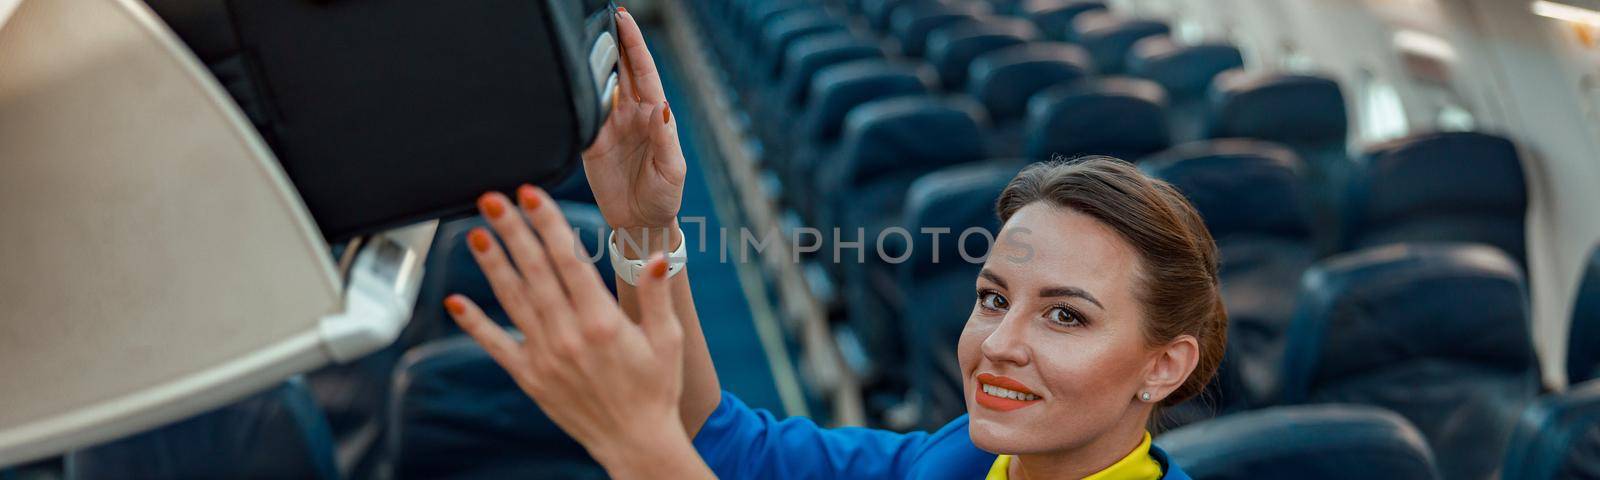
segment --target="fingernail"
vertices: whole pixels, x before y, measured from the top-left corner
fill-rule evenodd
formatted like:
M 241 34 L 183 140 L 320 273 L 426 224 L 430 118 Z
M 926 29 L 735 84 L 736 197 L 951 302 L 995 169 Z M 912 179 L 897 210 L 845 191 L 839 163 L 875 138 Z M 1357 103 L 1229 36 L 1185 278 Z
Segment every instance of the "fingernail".
M 670 123 L 671 115 L 670 102 L 664 101 L 664 106 L 663 123 Z
M 627 12 L 625 7 L 623 7 L 619 5 L 617 8 L 617 12 L 619 15 Z
M 651 275 L 656 278 L 664 278 L 668 269 L 668 263 L 665 257 L 661 257 L 651 265 Z
M 463 315 L 465 311 L 465 304 L 459 295 L 451 295 L 444 302 L 445 307 L 452 315 L 459 316 Z
M 529 184 L 525 184 L 518 188 L 518 193 L 520 200 L 526 209 L 531 210 L 537 209 L 540 205 L 540 199 L 536 188 Z
M 482 212 L 492 219 L 498 219 L 504 212 L 504 206 L 499 199 L 489 193 L 487 193 L 479 197 L 478 206 Z
M 475 251 L 479 253 L 484 253 L 489 249 L 491 240 L 487 231 L 482 228 L 476 228 L 469 232 L 468 239 L 469 246 Z

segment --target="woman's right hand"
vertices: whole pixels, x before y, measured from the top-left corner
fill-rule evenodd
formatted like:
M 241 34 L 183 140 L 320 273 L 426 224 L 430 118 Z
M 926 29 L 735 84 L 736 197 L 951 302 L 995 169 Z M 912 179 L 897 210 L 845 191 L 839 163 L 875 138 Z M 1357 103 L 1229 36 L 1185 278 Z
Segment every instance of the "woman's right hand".
M 686 164 L 678 139 L 676 126 L 654 62 L 647 48 L 640 28 L 630 13 L 619 8 L 616 18 L 620 49 L 619 85 L 612 103 L 613 110 L 592 144 L 582 154 L 587 177 L 599 208 L 610 227 L 630 235 L 633 241 L 640 241 L 647 230 L 650 239 L 661 239 L 663 231 L 676 233 L 676 219 L 681 203 L 686 171 Z M 647 250 L 656 251 L 673 247 L 665 242 L 653 242 Z M 634 258 L 642 258 L 641 252 L 625 252 Z

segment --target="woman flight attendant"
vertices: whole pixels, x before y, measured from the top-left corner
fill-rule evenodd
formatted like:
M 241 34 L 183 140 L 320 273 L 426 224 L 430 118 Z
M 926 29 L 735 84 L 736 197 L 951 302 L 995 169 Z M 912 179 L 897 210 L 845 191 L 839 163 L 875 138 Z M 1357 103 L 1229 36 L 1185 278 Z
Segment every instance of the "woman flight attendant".
M 613 114 L 583 158 L 600 210 L 615 231 L 644 242 L 612 241 L 621 257 L 650 261 L 619 265 L 616 300 L 607 291 L 553 202 L 542 190 L 524 185 L 515 201 L 495 192 L 482 196 L 478 206 L 500 241 L 483 228 L 469 233 L 469 246 L 522 337 L 518 339 L 488 319 L 473 302 L 456 294 L 445 301 L 454 319 L 504 367 L 539 407 L 617 478 L 725 478 L 1180 479 L 1187 478 L 1151 441 L 1146 428 L 1156 410 L 1196 396 L 1214 373 L 1224 350 L 1226 315 L 1220 301 L 1215 244 L 1193 208 L 1167 184 L 1147 178 L 1126 163 L 1104 157 L 1040 164 L 1020 172 L 1004 191 L 996 207 L 1004 226 L 974 285 L 973 310 L 957 347 L 968 413 L 934 433 L 903 434 L 860 428 L 824 429 L 801 417 L 781 421 L 721 391 L 691 298 L 688 270 L 668 263 L 665 254 L 683 244 L 676 220 L 686 169 L 672 115 L 637 23 L 623 8 L 618 10 L 624 74 Z

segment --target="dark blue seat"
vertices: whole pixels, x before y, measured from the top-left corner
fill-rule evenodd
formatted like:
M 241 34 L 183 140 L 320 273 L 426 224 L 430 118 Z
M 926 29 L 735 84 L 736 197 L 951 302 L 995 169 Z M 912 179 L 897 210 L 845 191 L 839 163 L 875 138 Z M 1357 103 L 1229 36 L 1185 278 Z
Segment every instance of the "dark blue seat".
M 978 21 L 983 14 L 986 5 L 982 3 L 915 3 L 895 10 L 890 21 L 890 31 L 899 44 L 901 54 L 911 57 L 920 57 L 924 55 L 929 34 L 935 30 L 959 23 L 969 23 Z
M 1171 146 L 1165 116 L 1167 98 L 1161 87 L 1147 80 L 1122 77 L 1112 77 L 1085 81 L 1051 87 L 1035 95 L 1029 100 L 1025 131 L 1025 152 L 1001 151 L 1001 155 L 1022 154 L 1036 160 L 1047 160 L 1056 155 L 1071 157 L 1095 154 L 1135 160 Z
M 340 478 L 331 431 L 304 381 L 298 377 L 293 377 L 281 384 L 232 404 L 158 428 L 101 444 L 69 452 L 64 459 L 66 479 L 136 478 L 295 478 L 332 480 Z
M 1586 267 L 1579 285 L 1570 325 L 1567 357 L 1568 383 L 1577 383 L 1600 378 L 1600 245 L 1589 253 Z
M 427 343 L 408 352 L 396 370 L 387 443 L 393 478 L 482 478 L 606 478 L 603 470 L 589 457 L 583 448 L 540 412 L 538 407 L 492 359 L 469 338 L 459 335 Z
M 991 118 L 997 124 L 1017 120 L 1025 114 L 1029 98 L 1047 87 L 1074 82 L 1091 74 L 1092 68 L 1087 53 L 1077 46 L 1052 42 L 1032 42 L 987 52 L 971 62 L 969 92 L 986 107 Z
M 1076 17 L 1073 22 L 1073 28 L 1076 32 L 1076 42 L 1084 46 L 1094 60 L 1097 72 L 1108 75 L 1121 74 L 1127 71 L 1127 59 L 1133 47 L 1138 41 L 1149 37 L 1170 34 L 1170 28 L 1167 24 L 1156 20 L 1119 18 L 1108 13 L 1097 12 Z
M 1315 480 L 1369 479 L 1430 480 L 1439 478 L 1429 446 L 1411 423 L 1393 412 L 1370 406 L 1329 404 L 1277 407 L 1240 413 L 1175 429 L 1156 438 L 1154 443 L 1166 451 L 1174 463 L 1179 464 L 1189 476 L 1197 480 L 1294 479 Z
M 1484 243 L 1500 248 L 1520 262 L 1525 258 L 1525 218 L 1528 200 L 1521 162 L 1514 143 L 1504 138 L 1473 131 L 1419 134 L 1373 146 L 1360 155 L 1343 226 L 1345 249 L 1412 241 L 1456 241 Z
M 785 69 L 781 99 L 785 101 L 780 105 L 791 112 L 805 105 L 810 89 L 811 83 L 818 71 L 828 66 L 863 59 L 884 58 L 884 52 L 875 42 L 861 38 L 849 32 L 837 32 L 810 36 L 797 40 L 791 45 L 786 56 L 789 65 Z
M 1475 244 L 1413 243 L 1374 248 L 1331 257 L 1309 270 L 1303 280 L 1296 315 L 1288 331 L 1283 370 L 1283 399 L 1288 403 L 1344 402 L 1377 405 L 1396 411 L 1415 424 L 1430 442 L 1444 478 L 1487 478 L 1497 469 L 1517 415 L 1540 391 L 1540 374 L 1532 343 L 1524 279 L 1518 264 L 1496 248 Z
M 928 92 L 928 81 L 923 73 L 914 67 L 888 63 L 881 60 L 866 59 L 831 65 L 820 70 L 813 79 L 808 104 L 801 122 L 802 127 L 791 141 L 791 156 L 777 161 L 784 173 L 785 185 L 794 186 L 783 190 L 793 206 L 798 206 L 807 217 L 814 220 L 817 212 L 812 206 L 819 166 L 832 156 L 844 128 L 845 118 L 853 108 L 871 101 L 904 96 L 922 95 Z
M 1564 393 L 1548 395 L 1539 399 L 1521 415 L 1514 431 L 1500 474 L 1502 480 L 1600 479 L 1600 380 L 1573 385 Z
M 1213 79 L 1223 71 L 1243 67 L 1243 58 L 1239 49 L 1229 44 L 1211 43 L 1192 45 L 1179 45 L 1171 37 L 1163 35 L 1144 38 L 1135 44 L 1127 61 L 1129 74 L 1154 81 L 1163 86 L 1167 91 L 1172 103 L 1169 114 L 1174 139 L 1181 142 L 1204 139 L 1204 127 L 1207 116 L 1206 94 Z
M 966 98 L 905 97 L 867 103 L 850 113 L 844 144 L 821 177 L 828 179 L 817 186 L 830 211 L 818 223 L 819 227 L 839 227 L 841 240 L 848 241 L 860 235 L 866 250 L 859 260 L 852 255 L 839 259 L 850 327 L 876 365 L 897 364 L 899 357 L 898 289 L 894 266 L 879 259 L 875 247 L 884 230 L 901 223 L 907 189 L 918 177 L 943 168 L 984 159 L 986 153 L 982 135 L 984 123 L 981 106 Z M 890 377 L 904 375 L 896 369 L 889 369 Z
M 936 428 L 964 413 L 966 407 L 955 347 L 975 302 L 974 282 L 982 265 L 963 258 L 982 259 L 987 255 L 991 237 L 1001 228 L 994 208 L 1000 192 L 1026 163 L 1020 160 L 996 160 L 944 168 L 920 177 L 907 189 L 903 227 L 913 234 L 908 259 L 897 267 L 899 284 L 904 306 L 901 327 L 912 401 L 917 405 L 918 428 Z M 990 236 L 976 233 L 967 235 L 965 245 L 958 243 L 969 229 L 980 229 Z M 939 231 L 936 244 L 934 233 Z
M 1221 413 L 1270 404 L 1278 392 L 1285 331 L 1291 321 L 1300 278 L 1314 260 L 1300 182 L 1301 160 L 1285 147 L 1262 141 L 1233 139 L 1184 144 L 1140 161 L 1140 169 L 1171 184 L 1197 208 L 1217 244 L 1221 258 L 1220 274 L 1224 301 L 1229 317 L 1227 369 L 1218 376 L 1238 375 L 1221 381 L 1211 401 Z
M 1047 38 L 1063 41 L 1073 42 L 1077 40 L 1076 32 L 1073 28 L 1073 22 L 1081 14 L 1092 12 L 1103 12 L 1109 10 L 1104 2 L 1090 0 L 1028 0 L 1019 6 L 1018 14 L 1033 21 Z
M 761 53 L 754 63 L 761 71 L 759 78 L 770 79 L 781 78 L 788 60 L 786 56 L 792 43 L 808 36 L 848 31 L 848 27 L 842 20 L 835 18 L 824 10 L 816 9 L 789 11 L 770 20 L 764 27 L 761 38 Z
M 1036 27 L 1031 23 L 1020 19 L 991 17 L 981 21 L 957 23 L 936 30 L 929 34 L 926 49 L 926 56 L 929 63 L 934 66 L 939 75 L 940 85 L 947 91 L 959 91 L 964 88 L 972 61 L 982 54 L 999 49 L 1032 41 L 1039 37 Z

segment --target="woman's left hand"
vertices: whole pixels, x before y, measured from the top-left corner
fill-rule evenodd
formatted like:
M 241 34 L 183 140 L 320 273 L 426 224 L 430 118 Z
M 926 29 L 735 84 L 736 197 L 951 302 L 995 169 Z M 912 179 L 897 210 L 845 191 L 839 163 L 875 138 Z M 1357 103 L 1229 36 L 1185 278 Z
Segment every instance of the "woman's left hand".
M 665 257 L 656 255 L 637 286 L 641 318 L 631 320 L 612 299 L 587 256 L 555 202 L 543 191 L 526 185 L 519 189 L 520 213 L 503 194 L 490 193 L 479 199 L 479 207 L 505 246 L 495 241 L 483 227 L 469 232 L 469 246 L 509 317 L 525 337 L 519 341 L 489 318 L 472 301 L 460 295 L 451 295 L 445 305 L 462 329 L 475 339 L 556 424 L 582 444 L 615 477 L 649 476 L 667 465 L 687 465 L 690 470 L 668 470 L 677 474 L 706 473 L 679 419 L 679 402 L 682 389 L 683 330 L 675 314 L 667 282 Z

